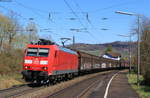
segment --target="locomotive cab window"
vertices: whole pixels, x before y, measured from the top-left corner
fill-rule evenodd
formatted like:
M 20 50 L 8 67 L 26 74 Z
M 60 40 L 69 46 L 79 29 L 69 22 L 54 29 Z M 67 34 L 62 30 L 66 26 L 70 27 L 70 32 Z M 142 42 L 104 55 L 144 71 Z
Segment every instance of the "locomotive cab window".
M 38 48 L 28 48 L 27 51 L 27 56 L 37 56 Z
M 49 52 L 49 48 L 39 48 L 39 54 L 37 54 L 41 57 L 48 57 Z

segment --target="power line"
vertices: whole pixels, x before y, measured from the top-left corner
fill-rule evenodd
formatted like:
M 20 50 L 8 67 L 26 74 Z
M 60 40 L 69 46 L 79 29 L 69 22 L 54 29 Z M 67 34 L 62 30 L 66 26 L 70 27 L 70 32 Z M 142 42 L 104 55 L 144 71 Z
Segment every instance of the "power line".
M 0 5 L 0 7 L 8 11 L 15 13 L 15 15 L 21 17 L 21 19 L 25 20 L 26 21 L 30 19 L 26 18 L 23 16 L 12 10 L 6 7 Z M 38 24 L 35 25 L 39 25 L 37 26 L 42 27 Z
M 27 5 L 25 5 L 17 1 L 15 1 L 16 4 L 26 9 L 30 10 L 30 11 L 38 16 L 42 17 L 43 20 L 43 16 L 44 17 L 51 21 L 52 22 L 54 22 L 52 18 L 54 17 L 52 17 L 54 13 L 55 14 L 60 13 L 58 12 L 52 11 L 54 12 L 50 11 L 47 11 L 35 8 L 31 7 Z M 47 15 L 48 16 L 44 16 L 43 14 L 40 13 L 43 13 Z
M 1 6 L 0 4 L 0 7 L 8 11 L 15 13 L 15 15 L 21 17 L 21 19 L 25 20 L 25 21 L 29 20 L 29 18 L 25 18 L 25 17 L 10 9 L 4 6 Z M 8 31 L 13 31 L 26 32 L 28 30 L 20 29 L 18 30 L 10 30 Z M 39 24 L 35 23 L 39 28 L 40 33 L 42 30 L 41 28 L 40 30 L 41 26 Z M 61 35 L 57 34 L 58 33 L 50 32 L 60 37 L 63 37 Z M 50 31 L 45 31 L 48 32 Z
M 96 28 L 94 26 L 90 20 L 89 18 L 89 14 L 84 12 L 80 6 L 75 0 L 73 0 L 78 9 L 80 10 L 84 17 L 86 15 L 86 18 L 88 22 L 95 31 Z M 89 28 L 88 28 L 89 29 Z M 90 32 L 89 33 L 90 33 Z M 91 35 L 91 34 L 90 34 Z M 93 35 L 92 36 L 93 36 Z M 97 39 L 97 38 L 96 39 Z
M 29 9 L 30 11 L 32 8 L 32 12 L 34 9 L 34 13 L 35 11 L 38 12 L 47 14 L 48 13 L 58 14 L 60 12 L 52 11 L 48 11 L 41 9 L 43 10 L 36 8 L 32 7 L 27 5 L 25 5 L 15 0 L 14 2 L 19 5 L 24 7 L 25 8 Z M 38 14 L 39 14 L 40 13 L 38 13 Z
M 21 17 L 21 19 L 25 20 L 26 21 L 30 19 L 26 18 L 23 16 L 12 10 L 6 7 L 0 5 L 0 7 L 8 11 L 15 13 L 15 15 Z M 40 28 L 40 25 L 39 24 L 35 24 L 38 25 Z
M 1 6 L 0 4 L 0 7 L 8 11 L 13 12 L 16 16 L 21 17 L 21 19 L 25 20 L 26 21 L 30 19 L 28 18 L 26 18 L 20 14 L 19 14 L 16 12 L 4 6 Z M 36 23 L 37 27 L 38 25 L 40 29 L 42 27 L 40 25 Z M 19 31 L 26 31 L 24 30 L 16 30 Z
M 69 4 L 66 0 L 64 0 L 64 1 L 67 6 L 71 11 L 78 20 L 80 24 L 83 28 L 86 28 L 78 16 Z M 94 36 L 88 31 L 86 32 L 91 35 L 91 37 L 95 40 Z
M 15 3 L 24 8 L 29 10 L 35 14 L 41 17 L 46 17 L 44 16 L 39 13 L 35 11 L 34 10 L 33 8 L 25 5 L 17 1 L 14 1 Z M 44 11 L 39 11 L 42 12 Z
M 75 16 L 78 20 L 80 24 L 84 27 L 84 26 L 77 14 L 76 14 L 72 8 L 66 0 L 64 0 L 65 3 Z
M 108 7 L 106 7 L 104 8 L 91 11 L 88 12 L 90 13 L 94 13 L 106 10 L 113 8 L 114 8 L 122 6 L 129 4 L 131 4 L 131 2 L 134 3 L 138 1 L 136 0 L 128 2 L 126 2 L 115 4 Z
M 53 13 L 54 14 L 58 13 L 62 13 L 63 12 L 49 11 L 43 10 L 36 8 L 31 7 L 23 4 L 15 0 L 14 1 L 15 3 L 31 11 L 36 14 L 40 15 L 41 17 L 41 14 L 37 13 L 38 12 L 43 13 L 47 13 L 45 14 L 50 13 L 52 14 Z M 93 13 L 105 10 L 110 9 L 116 7 L 118 7 L 124 5 L 131 4 L 131 2 L 137 2 L 137 0 L 136 0 L 129 2 L 125 2 L 112 5 L 104 8 L 91 11 L 85 11 L 87 12 L 82 11 L 81 13 L 83 14 L 84 13 Z M 78 6 L 80 10 L 82 10 L 79 5 L 79 4 L 76 3 L 78 2 L 73 1 L 77 4 L 75 5 Z M 73 11 L 76 13 L 80 13 L 81 12 Z M 69 12 L 68 11 L 68 13 L 69 13 Z M 36 12 L 35 12 L 35 11 L 36 11 Z
M 20 6 L 31 11 L 32 13 L 36 14 L 37 16 L 40 16 L 42 18 L 46 16 L 41 15 L 40 13 L 47 13 L 48 16 L 47 18 L 52 18 L 50 17 L 51 13 L 47 11 L 43 11 L 44 10 L 37 9 L 29 6 L 25 5 L 17 1 L 13 1 Z M 41 27 L 39 24 L 36 23 L 36 25 L 38 25 L 39 27 Z M 40 12 L 40 13 L 37 13 Z M 51 22 L 52 22 L 52 19 Z M 37 11 L 39 11 L 37 12 Z M 36 11 L 35 11 L 36 10 Z M 48 14 L 49 14 L 49 15 Z
M 54 12 L 56 11 L 50 12 L 52 11 L 47 11 L 35 8 L 25 5 L 15 0 L 13 1 L 20 6 L 21 6 L 31 11 L 35 14 L 42 17 L 46 17 L 40 14 L 41 13 L 44 13 L 48 15 L 48 18 L 50 18 L 49 15 L 56 14 L 57 13 L 61 13 L 59 12 Z M 76 3 L 76 7 L 77 5 L 78 7 L 81 11 L 82 14 L 87 13 L 87 17 L 89 13 L 93 13 L 99 11 L 110 9 L 114 7 L 119 7 L 117 6 L 125 5 L 130 3 L 132 2 L 126 2 L 117 4 L 104 8 L 93 11 L 90 11 L 84 12 L 81 8 L 78 3 L 74 1 Z M 87 19 L 89 24 L 93 27 L 94 27 L 90 20 Z M 78 12 L 73 11 L 73 15 L 74 14 Z M 37 12 L 41 12 L 39 13 Z
M 16 12 L 4 6 L 0 5 L 0 7 L 8 11 L 15 13 L 15 15 L 20 17 L 25 20 L 29 20 Z
M 73 0 L 75 4 L 76 5 L 83 15 L 84 17 L 85 13 L 80 6 L 75 0 Z M 90 22 L 88 11 L 86 14 L 86 18 L 88 22 L 91 26 L 91 27 L 95 28 L 91 21 Z
M 46 13 L 48 15 L 48 18 L 49 20 L 54 23 L 52 20 L 52 13 L 55 13 L 55 12 L 48 12 L 48 11 L 45 11 L 25 5 L 21 3 L 16 1 L 14 2 L 17 3 L 19 5 L 31 11 L 35 14 L 39 16 L 43 17 L 43 15 L 42 15 L 38 13 L 36 11 L 40 12 L 40 13 Z M 54 32 L 51 32 L 51 33 L 54 33 Z M 39 25 L 38 23 L 37 25 Z M 35 11 L 35 10 L 37 10 Z M 45 17 L 45 16 L 44 16 Z M 57 35 L 58 35 L 58 34 Z M 59 36 L 60 36 L 60 35 Z

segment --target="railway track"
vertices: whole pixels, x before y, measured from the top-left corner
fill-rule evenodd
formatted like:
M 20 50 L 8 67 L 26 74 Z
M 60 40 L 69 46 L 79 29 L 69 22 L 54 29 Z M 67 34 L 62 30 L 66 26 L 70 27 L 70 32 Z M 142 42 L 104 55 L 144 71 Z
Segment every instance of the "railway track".
M 89 94 L 94 88 L 97 88 L 97 85 L 99 82 L 100 84 L 98 87 L 102 85 L 105 81 L 103 80 L 105 80 L 111 76 L 118 71 L 111 71 L 109 72 L 100 74 L 93 77 L 88 78 L 84 80 L 71 85 L 72 86 L 67 87 L 53 93 L 48 95 L 45 95 L 42 97 L 46 96 L 46 98 L 60 98 L 61 95 L 61 98 L 82 98 Z M 6 89 L 2 90 L 0 90 L 0 98 L 14 98 L 22 96 L 26 97 L 24 96 L 27 94 L 31 94 L 35 92 L 44 88 L 45 88 L 45 86 L 41 86 L 37 87 L 37 86 L 35 87 L 30 84 L 23 84 L 25 85 L 21 85 Z M 68 95 L 70 96 L 65 96 Z
M 105 82 L 113 75 L 119 71 L 113 71 L 115 72 L 110 72 L 102 74 L 99 75 L 85 80 L 83 81 L 81 81 L 77 83 L 65 88 L 58 91 L 52 94 L 50 94 L 44 98 L 84 98 L 88 96 L 91 92 L 101 87 L 102 86 L 106 85 Z
M 96 83 L 100 81 L 98 80 L 94 82 L 90 85 L 77 96 L 77 98 L 81 98 L 85 96 L 92 87 L 96 84 L 98 84 Z
M 32 93 L 31 92 L 39 90 L 43 88 L 43 86 L 39 87 L 35 87 L 31 85 L 33 84 L 23 84 L 25 85 L 20 85 L 6 89 L 2 90 L 0 90 L 0 98 L 11 98 L 9 97 L 13 98 L 21 96 L 28 93 Z

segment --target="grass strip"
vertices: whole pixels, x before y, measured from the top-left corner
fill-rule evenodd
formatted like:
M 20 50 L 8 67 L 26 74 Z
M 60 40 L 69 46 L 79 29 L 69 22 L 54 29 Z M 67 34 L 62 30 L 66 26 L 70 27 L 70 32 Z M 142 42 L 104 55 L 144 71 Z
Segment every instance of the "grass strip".
M 143 85 L 137 86 L 137 75 L 134 73 L 130 73 L 132 74 L 127 74 L 128 80 L 128 81 L 134 90 L 136 90 L 136 91 L 139 95 L 141 98 L 150 98 L 150 87 Z M 144 76 L 140 76 L 140 84 L 142 82 L 144 78 L 142 77 Z

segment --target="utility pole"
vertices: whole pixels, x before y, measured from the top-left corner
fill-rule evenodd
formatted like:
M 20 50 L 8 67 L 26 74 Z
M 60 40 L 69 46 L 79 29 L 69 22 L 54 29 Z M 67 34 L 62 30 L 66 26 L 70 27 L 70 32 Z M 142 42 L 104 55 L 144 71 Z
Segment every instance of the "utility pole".
M 132 58 L 131 54 L 132 56 L 131 51 L 131 40 L 132 34 L 131 33 L 128 35 L 120 35 L 120 34 L 117 36 L 128 37 L 129 39 L 128 43 L 129 49 L 128 47 L 128 52 L 129 58 L 128 56 L 129 62 L 129 73 L 131 73 L 131 67 L 132 69 L 131 62 L 131 56 Z
M 132 57 L 131 50 L 131 34 L 130 32 L 129 41 L 129 73 L 131 73 L 132 68 L 131 63 L 132 65 L 131 61 Z
M 29 43 L 32 43 L 32 36 L 33 28 L 29 28 Z M 33 20 L 35 20 L 33 18 L 29 18 L 29 24 L 33 24 Z
M 75 34 L 73 34 L 72 41 L 73 49 L 75 49 Z M 80 30 L 81 30 L 83 29 L 79 29 L 71 28 L 70 31 L 80 32 Z M 75 32 L 73 32 L 73 33 L 74 33 Z
M 75 36 L 73 34 L 73 49 L 75 49 Z
M 139 87 L 139 82 L 140 68 L 140 36 L 141 38 L 140 34 L 141 36 L 140 31 L 140 18 L 142 15 L 134 13 L 123 12 L 121 11 L 116 11 L 116 13 L 127 15 L 134 16 L 138 17 L 137 18 L 138 25 L 138 29 L 137 36 L 138 34 L 137 47 L 137 61 L 138 59 L 137 64 L 137 84 Z
M 137 18 L 138 22 L 138 49 L 137 50 L 138 54 L 137 52 L 138 58 L 137 71 L 137 83 L 139 87 L 139 82 L 140 68 L 140 16 L 138 14 Z

